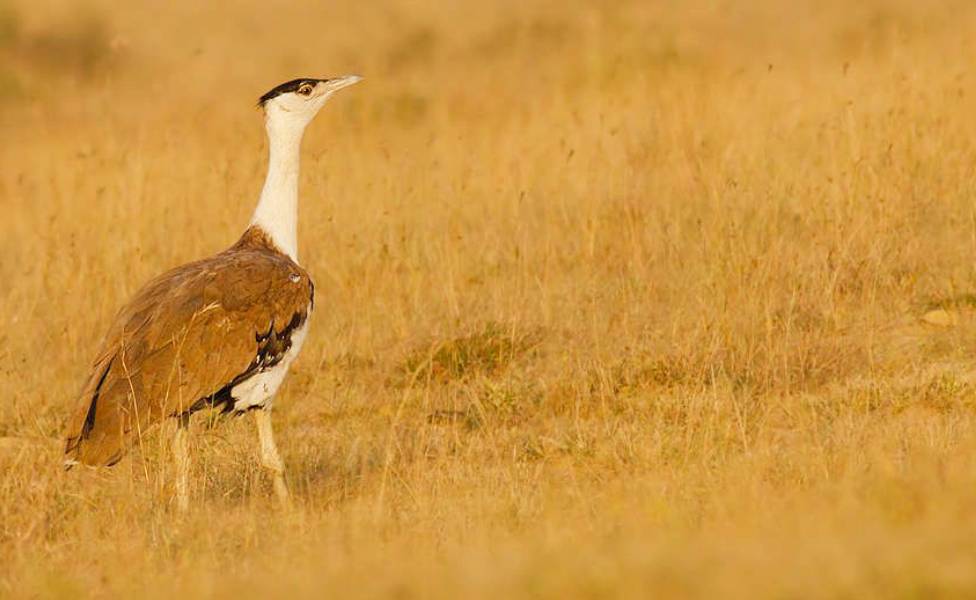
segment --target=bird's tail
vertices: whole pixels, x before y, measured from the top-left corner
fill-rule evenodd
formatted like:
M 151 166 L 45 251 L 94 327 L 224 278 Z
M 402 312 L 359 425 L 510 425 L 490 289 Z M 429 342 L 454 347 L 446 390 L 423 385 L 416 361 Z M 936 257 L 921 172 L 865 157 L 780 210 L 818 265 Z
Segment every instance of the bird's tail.
M 121 459 L 125 451 L 125 437 L 120 430 L 116 432 L 97 430 L 81 431 L 78 435 L 69 435 L 65 441 L 63 461 L 63 465 L 66 471 L 79 464 L 93 467 L 112 466 Z
M 120 460 L 125 451 L 126 439 L 123 426 L 124 417 L 113 403 L 100 403 L 97 394 L 85 405 L 81 405 L 67 425 L 64 449 L 64 469 L 69 470 L 78 463 L 94 467 L 113 465 Z

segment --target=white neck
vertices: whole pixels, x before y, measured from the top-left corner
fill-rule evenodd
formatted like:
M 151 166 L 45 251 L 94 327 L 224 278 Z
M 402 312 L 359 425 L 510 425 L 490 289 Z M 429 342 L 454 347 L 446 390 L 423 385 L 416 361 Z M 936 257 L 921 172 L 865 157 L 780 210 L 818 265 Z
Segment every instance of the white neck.
M 266 180 L 250 224 L 258 226 L 268 234 L 275 245 L 297 263 L 298 259 L 297 230 L 298 188 L 301 140 L 305 129 L 304 124 L 268 118 L 266 123 L 269 145 L 269 161 Z

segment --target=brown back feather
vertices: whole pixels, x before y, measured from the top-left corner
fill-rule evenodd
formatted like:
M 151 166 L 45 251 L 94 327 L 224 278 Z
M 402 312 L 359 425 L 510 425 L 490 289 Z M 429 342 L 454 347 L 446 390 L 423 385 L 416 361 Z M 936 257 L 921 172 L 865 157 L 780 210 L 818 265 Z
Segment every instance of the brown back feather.
M 279 252 L 261 230 L 251 227 L 233 247 L 214 256 L 178 267 L 152 280 L 119 312 L 98 354 L 67 427 L 65 457 L 88 465 L 109 465 L 119 460 L 130 442 L 162 419 L 196 409 L 236 379 L 247 376 L 257 357 L 262 338 L 279 338 L 288 327 L 305 321 L 311 308 L 312 285 L 307 272 L 285 255 Z

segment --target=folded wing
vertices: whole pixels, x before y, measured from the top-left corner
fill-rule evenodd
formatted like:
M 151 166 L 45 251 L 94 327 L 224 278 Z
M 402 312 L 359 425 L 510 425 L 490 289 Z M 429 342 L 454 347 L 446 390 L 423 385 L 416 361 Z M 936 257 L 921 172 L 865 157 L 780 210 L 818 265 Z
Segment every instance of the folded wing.
M 67 464 L 111 465 L 120 459 L 132 441 L 162 419 L 210 406 L 232 407 L 231 388 L 273 365 L 290 346 L 290 335 L 307 320 L 312 302 L 313 286 L 306 272 L 286 256 L 260 244 L 248 243 L 246 235 L 236 246 L 210 258 L 181 266 L 151 281 L 118 314 L 93 365 L 67 428 L 65 453 Z

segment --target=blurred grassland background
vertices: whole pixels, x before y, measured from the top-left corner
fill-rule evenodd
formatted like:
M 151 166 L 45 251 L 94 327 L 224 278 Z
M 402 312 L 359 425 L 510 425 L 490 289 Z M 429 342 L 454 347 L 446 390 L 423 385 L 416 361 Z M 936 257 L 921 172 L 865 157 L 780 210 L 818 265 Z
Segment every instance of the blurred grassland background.
M 971 596 L 976 590 L 976 72 L 976 3 L 950 0 L 547 2 L 197 2 L 139 3 L 0 0 L 0 597 L 227 597 L 281 595 L 424 598 Z M 229 246 L 247 221 L 263 181 L 265 153 L 257 96 L 286 78 L 361 73 L 365 83 L 338 94 L 306 134 L 302 179 L 300 256 L 318 285 L 311 335 L 276 404 L 275 421 L 297 506 L 280 512 L 257 462 L 251 420 L 193 426 L 193 508 L 185 519 L 174 514 L 165 428 L 111 471 L 62 473 L 54 442 L 108 321 L 120 304 L 154 273 Z

